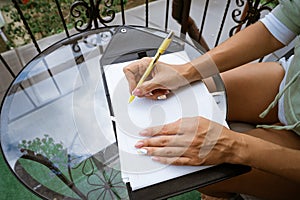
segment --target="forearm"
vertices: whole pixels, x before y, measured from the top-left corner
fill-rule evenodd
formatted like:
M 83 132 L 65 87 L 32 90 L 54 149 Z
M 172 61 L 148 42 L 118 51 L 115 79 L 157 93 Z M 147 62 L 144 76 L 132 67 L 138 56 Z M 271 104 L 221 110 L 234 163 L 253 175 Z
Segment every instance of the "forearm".
M 275 38 L 267 29 L 261 22 L 257 22 L 234 35 L 224 42 L 215 48 L 208 52 L 218 67 L 221 72 L 241 65 L 257 59 L 266 55 L 274 51 L 283 47 L 284 45 Z
M 189 73 L 188 80 L 191 82 L 202 79 L 207 77 L 207 72 L 211 71 L 211 73 L 215 71 L 215 67 L 221 72 L 226 71 L 233 68 L 244 64 L 257 59 L 266 55 L 274 51 L 283 47 L 284 45 L 275 38 L 261 22 L 257 22 L 243 30 L 234 35 L 221 44 L 209 51 L 205 54 L 195 59 L 188 63 L 182 68 L 184 72 L 179 72 L 183 75 Z
M 296 182 L 300 183 L 300 151 L 284 147 L 261 139 L 247 135 L 238 133 L 239 137 L 238 142 L 235 149 L 236 155 L 231 159 L 232 163 L 238 164 L 242 164 L 250 166 L 257 169 L 283 177 Z
M 285 46 L 281 42 L 276 39 L 261 22 L 257 22 L 234 35 L 221 44 L 209 51 L 205 54 L 185 64 L 177 69 L 182 76 L 186 78 L 190 82 L 192 82 L 206 78 L 219 71 L 222 72 L 244 64 L 257 59 Z
M 283 47 L 284 45 L 275 38 L 261 22 L 257 22 L 234 35 L 221 44 L 209 51 L 204 55 L 188 63 L 184 67 L 188 71 L 192 73 L 192 75 L 189 75 L 189 80 L 193 81 L 201 79 L 207 77 L 203 77 L 203 71 L 205 76 L 210 69 L 213 73 L 216 66 L 220 72 L 222 72 L 244 64 L 257 59 L 266 55 L 274 51 Z

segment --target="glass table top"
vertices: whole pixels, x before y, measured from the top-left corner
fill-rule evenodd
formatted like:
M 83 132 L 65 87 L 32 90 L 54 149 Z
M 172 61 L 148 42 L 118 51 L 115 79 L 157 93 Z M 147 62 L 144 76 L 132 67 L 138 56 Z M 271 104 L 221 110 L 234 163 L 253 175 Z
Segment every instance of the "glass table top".
M 114 124 L 111 119 L 112 114 L 106 97 L 105 84 L 102 78 L 101 66 L 114 63 L 138 59 L 145 56 L 153 56 L 161 42 L 167 33 L 159 30 L 140 27 L 125 27 L 109 27 L 88 31 L 65 39 L 51 46 L 28 63 L 11 85 L 2 103 L 1 114 L 1 146 L 6 162 L 19 180 L 37 195 L 49 199 L 59 198 L 82 199 L 129 199 L 127 189 L 121 177 L 117 143 L 114 130 Z M 213 95 L 219 106 L 226 114 L 226 96 L 224 87 L 219 74 L 215 74 L 211 79 L 214 84 L 209 90 Z M 204 53 L 176 36 L 166 53 L 182 51 L 186 52 L 190 60 Z M 127 39 L 122 38 L 126 34 Z

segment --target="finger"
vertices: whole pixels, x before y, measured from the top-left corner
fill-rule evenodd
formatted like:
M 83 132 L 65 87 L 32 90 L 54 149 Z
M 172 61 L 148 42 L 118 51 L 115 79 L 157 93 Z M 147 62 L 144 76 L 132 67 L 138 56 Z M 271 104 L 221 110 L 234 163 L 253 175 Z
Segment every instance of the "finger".
M 179 130 L 180 125 L 182 120 L 180 119 L 176 121 L 175 122 L 163 125 L 151 127 L 143 130 L 139 133 L 142 136 L 146 136 L 150 137 L 151 136 L 168 135 L 183 134 L 178 132 Z
M 167 99 L 167 96 L 170 92 L 170 90 L 160 89 L 161 90 L 157 90 L 153 91 L 153 98 L 159 100 L 163 100 Z
M 134 95 L 141 97 L 141 96 L 145 96 L 149 93 L 154 93 L 154 91 L 158 91 L 162 89 L 165 90 L 167 89 L 165 88 L 163 88 L 160 84 L 153 82 L 153 79 L 152 79 L 148 81 L 145 81 L 143 84 L 136 88 L 136 91 L 134 91 Z
M 152 159 L 154 161 L 159 162 L 163 164 L 167 164 L 171 165 L 169 164 L 176 165 L 198 165 L 198 163 L 191 163 L 191 159 L 187 157 L 165 157 L 153 156 Z
M 163 100 L 167 98 L 167 95 L 171 92 L 168 90 L 158 89 L 160 90 L 155 90 L 150 93 L 145 95 L 145 97 L 150 98 L 148 99 L 159 100 Z
M 176 121 L 168 124 L 152 127 L 150 127 L 141 131 L 139 134 L 142 136 L 148 137 L 166 135 L 183 135 L 187 136 L 194 137 L 197 132 L 199 125 L 200 121 L 199 123 L 198 117 L 193 117 L 189 118 L 183 118 L 179 119 Z
M 186 147 L 180 147 L 176 146 L 176 147 L 143 147 L 142 149 L 146 150 L 147 154 L 148 155 L 152 156 L 165 157 L 180 157 L 185 155 L 186 156 L 190 155 L 190 154 L 187 150 L 189 149 Z
M 128 80 L 130 88 L 130 92 L 132 92 L 136 87 L 138 81 L 141 77 L 149 64 L 151 60 L 151 58 L 144 58 L 140 60 L 132 63 L 127 66 L 123 68 L 123 71 L 127 80 Z
M 149 147 L 167 147 L 165 146 L 172 147 L 184 147 L 189 146 L 190 142 L 188 142 L 184 141 L 184 138 L 181 138 L 181 135 L 177 136 L 177 135 L 173 136 L 163 136 L 155 137 L 138 141 L 135 145 L 136 148 Z
M 124 69 L 125 76 L 129 84 L 130 93 L 131 95 L 132 91 L 136 88 L 137 83 L 135 78 L 136 78 L 134 74 L 130 71 L 125 71 Z
M 153 58 L 146 57 L 144 58 L 143 58 L 137 61 L 131 63 L 125 67 L 124 68 L 123 70 L 126 71 L 130 71 L 134 73 L 136 75 L 143 75 L 143 74 L 148 66 L 152 59 Z

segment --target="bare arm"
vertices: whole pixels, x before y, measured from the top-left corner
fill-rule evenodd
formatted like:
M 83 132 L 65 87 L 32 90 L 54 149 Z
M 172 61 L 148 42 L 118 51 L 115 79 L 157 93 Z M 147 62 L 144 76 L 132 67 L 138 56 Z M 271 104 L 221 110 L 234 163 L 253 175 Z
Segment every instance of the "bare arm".
M 258 22 L 254 24 L 239 32 L 235 35 L 230 38 L 226 41 L 210 51 L 209 53 L 217 65 L 220 66 L 220 71 L 225 71 L 233 67 L 239 66 L 259 58 L 268 54 L 274 51 L 283 47 L 284 45 L 275 38 L 273 36 L 261 22 Z
M 214 62 L 218 67 L 219 71 L 222 72 L 244 64 L 257 59 L 277 50 L 285 46 L 275 38 L 261 22 L 256 22 L 258 23 L 253 24 L 234 35 L 221 44 L 206 53 L 211 57 Z M 189 72 L 194 74 L 193 78 L 190 79 L 191 81 L 198 80 L 202 78 L 195 69 L 198 69 L 199 71 L 203 70 L 203 59 L 201 55 L 200 57 L 191 62 L 186 64 L 186 69 L 187 67 Z
M 264 171 L 278 175 L 286 178 L 293 181 L 300 183 L 300 151 L 298 150 L 287 148 L 264 140 L 254 137 L 247 135 L 241 134 L 237 136 L 241 138 L 239 145 L 237 147 L 239 154 L 238 159 L 236 163 L 248 165 L 258 169 Z
M 197 81 L 202 79 L 203 73 L 209 71 L 217 66 L 220 72 L 222 72 L 249 62 L 268 54 L 284 46 L 284 45 L 277 40 L 266 28 L 261 22 L 257 22 L 234 35 L 218 46 L 208 52 L 204 55 L 197 58 L 192 61 L 182 65 L 168 65 L 161 63 L 156 64 L 156 68 L 160 75 L 152 74 L 152 80 L 146 82 L 135 91 L 134 90 L 134 95 L 142 97 L 150 93 L 155 93 L 154 90 L 160 89 L 160 92 L 156 92 L 151 98 L 155 99 L 160 95 L 165 94 L 166 89 L 173 89 L 192 82 Z M 143 61 L 134 63 L 124 68 L 124 72 L 130 85 L 130 94 L 136 86 L 137 82 L 147 66 L 146 60 L 141 60 Z M 177 77 L 182 77 L 186 81 L 176 81 L 175 85 L 171 85 L 173 84 L 171 80 L 177 80 Z M 164 71 L 174 72 L 172 76 Z M 170 82 L 166 85 L 164 82 Z M 167 70 L 163 69 L 165 68 L 170 68 Z

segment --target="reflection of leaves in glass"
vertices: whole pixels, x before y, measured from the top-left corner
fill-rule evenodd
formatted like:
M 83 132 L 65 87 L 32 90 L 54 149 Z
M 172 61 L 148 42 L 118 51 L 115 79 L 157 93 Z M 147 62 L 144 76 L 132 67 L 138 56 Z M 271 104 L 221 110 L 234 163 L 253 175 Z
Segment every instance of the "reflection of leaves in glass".
M 47 187 L 61 194 L 68 196 L 72 196 L 78 194 L 82 196 L 86 196 L 90 199 L 128 199 L 128 196 L 126 187 L 122 180 L 120 171 L 118 170 L 120 167 L 118 162 L 114 163 L 119 166 L 117 166 L 110 168 L 103 163 L 98 161 L 98 164 L 95 163 L 95 160 L 87 155 L 84 156 L 72 155 L 67 154 L 67 150 L 63 148 L 62 142 L 56 143 L 53 138 L 49 137 L 49 135 L 46 135 L 42 138 L 36 138 L 32 140 L 24 140 L 20 142 L 18 146 L 23 154 L 27 156 L 27 160 L 31 155 L 37 163 L 36 159 L 42 161 L 41 163 L 49 169 L 52 173 L 47 173 L 47 170 L 39 170 L 37 174 L 32 168 L 32 163 L 28 165 L 24 161 L 22 165 L 35 177 L 36 181 L 37 180 Z M 73 194 L 69 189 L 68 185 L 73 184 Z M 57 178 L 61 178 L 59 182 Z M 65 185 L 61 185 L 63 181 Z
M 67 149 L 64 149 L 62 142 L 56 144 L 53 138 L 49 137 L 49 135 L 45 135 L 43 139 L 37 138 L 28 141 L 26 140 L 21 141 L 18 146 L 23 154 L 22 158 L 33 161 L 42 165 L 36 165 L 31 162 L 27 163 L 22 161 L 22 165 L 31 176 L 36 180 L 46 187 L 60 194 L 68 196 L 72 196 L 77 195 L 82 198 L 86 199 L 84 195 L 74 182 L 70 169 L 69 162 L 70 157 L 67 153 Z M 86 184 L 86 181 L 82 180 L 83 175 L 78 174 L 76 182 L 80 181 Z M 36 171 L 36 167 L 41 167 L 40 169 Z
M 55 143 L 54 139 L 50 137 L 48 136 L 50 135 L 44 135 L 45 137 L 41 139 L 40 138 L 36 138 L 32 140 L 26 141 L 28 140 L 23 140 L 19 143 L 18 148 L 23 149 L 31 150 L 37 154 L 40 154 L 55 163 L 56 167 L 64 166 L 65 168 L 67 165 L 67 151 L 63 149 L 63 145 L 62 142 L 58 143 Z
M 88 183 L 96 187 L 95 189 L 91 190 L 88 194 L 88 199 L 128 199 L 126 186 L 125 185 L 122 180 L 120 171 L 115 170 L 111 168 L 107 168 L 100 172 L 103 172 L 101 173 L 95 173 L 88 178 Z

